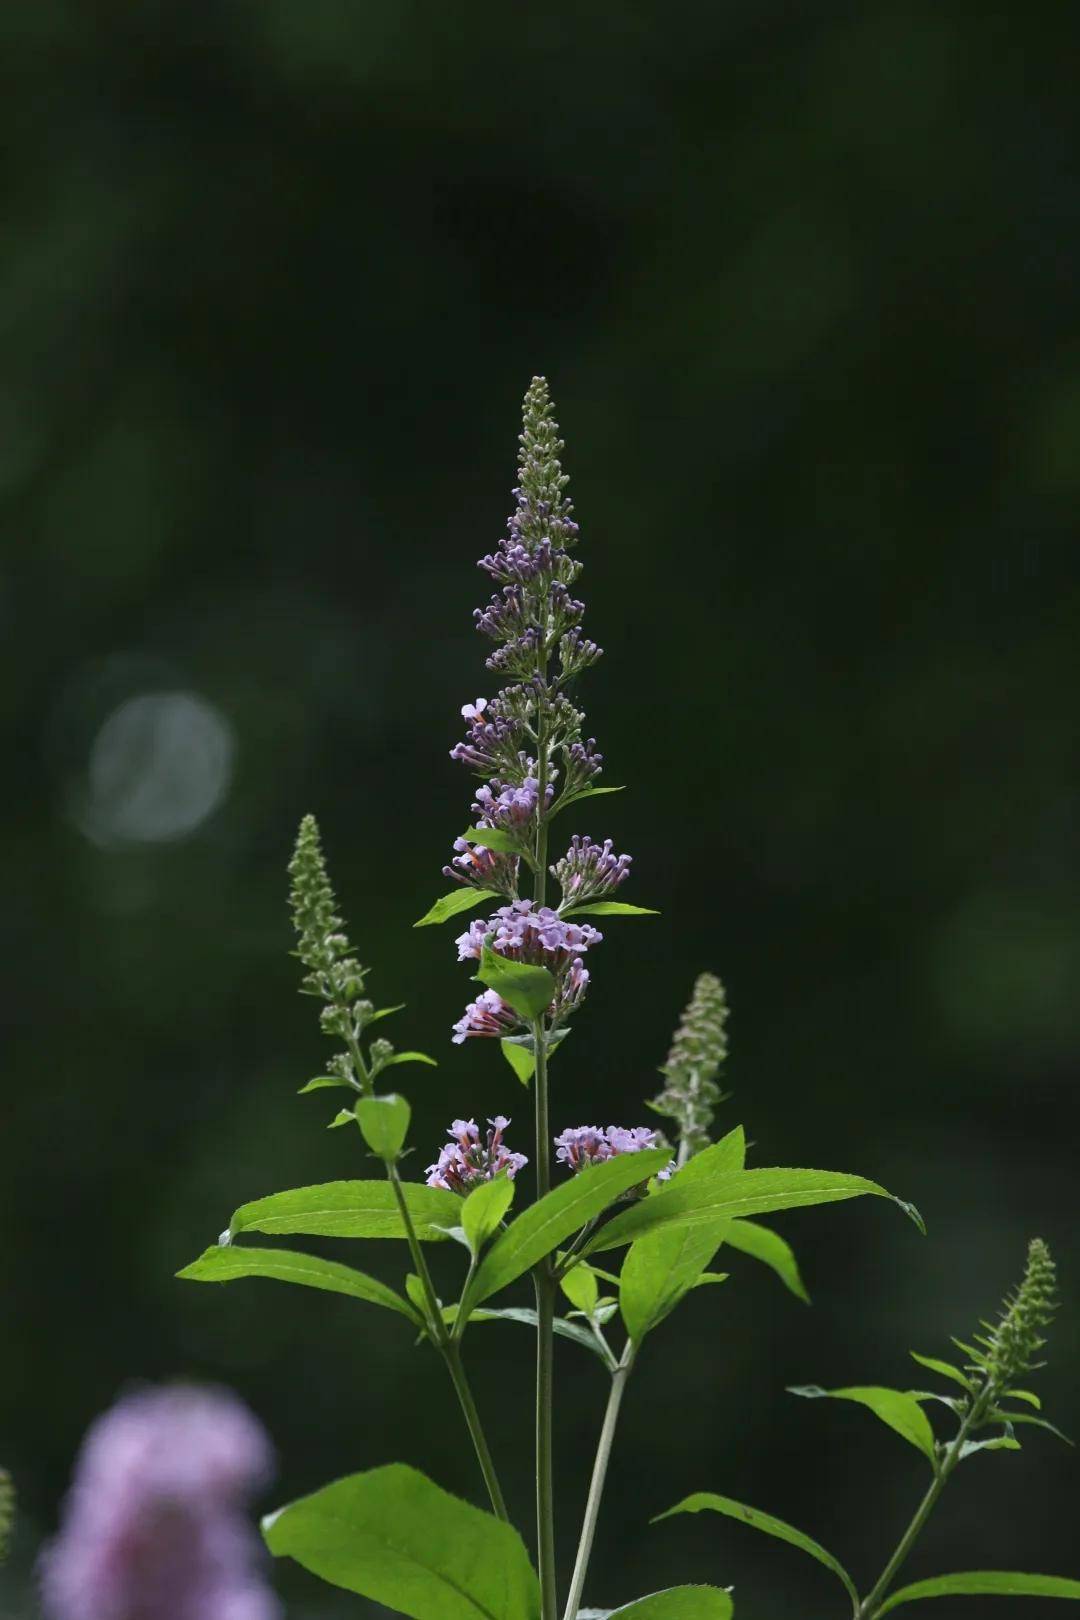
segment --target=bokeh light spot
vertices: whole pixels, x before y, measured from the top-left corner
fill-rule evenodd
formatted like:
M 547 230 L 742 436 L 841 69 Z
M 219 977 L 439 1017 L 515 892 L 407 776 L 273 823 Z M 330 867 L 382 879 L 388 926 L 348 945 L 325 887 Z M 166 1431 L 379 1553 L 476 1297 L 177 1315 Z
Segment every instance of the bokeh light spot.
M 201 697 L 186 691 L 144 693 L 127 699 L 106 718 L 92 744 L 80 821 L 86 835 L 101 844 L 166 842 L 190 836 L 221 805 L 229 789 L 234 752 L 233 730 L 221 711 Z

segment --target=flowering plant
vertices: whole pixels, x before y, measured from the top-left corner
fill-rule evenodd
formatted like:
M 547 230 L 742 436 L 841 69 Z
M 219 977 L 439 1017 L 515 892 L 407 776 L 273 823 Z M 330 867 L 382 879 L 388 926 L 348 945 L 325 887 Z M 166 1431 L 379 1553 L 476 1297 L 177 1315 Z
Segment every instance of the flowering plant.
M 646 1124 L 596 1126 L 551 1119 L 552 1070 L 584 1002 L 607 922 L 656 914 L 621 898 L 632 860 L 582 831 L 567 834 L 566 811 L 619 789 L 601 783 L 603 759 L 576 703 L 579 678 L 602 654 L 582 629 L 577 536 L 547 383 L 535 378 L 525 397 L 518 485 L 506 536 L 479 564 L 498 589 L 475 623 L 494 644 L 486 665 L 502 689 L 463 705 L 466 734 L 450 754 L 482 780 L 444 873 L 454 885 L 416 925 L 429 927 L 477 911 L 456 946 L 481 988 L 453 1027 L 452 1042 L 497 1041 L 517 1084 L 529 1087 L 535 1121 L 527 1156 L 507 1117 L 458 1118 L 422 1179 L 402 1173 L 411 1107 L 383 1083 L 389 1068 L 433 1060 L 372 1033 L 393 1008 L 375 1008 L 341 920 L 314 819 L 302 822 L 290 873 L 304 991 L 322 1003 L 322 1027 L 339 1049 L 303 1091 L 340 1087 L 352 1095 L 332 1124 L 358 1130 L 386 1175 L 292 1189 L 241 1206 L 220 1240 L 180 1275 L 204 1283 L 262 1276 L 345 1294 L 396 1313 L 444 1362 L 474 1448 L 490 1511 L 460 1501 L 405 1464 L 349 1475 L 269 1516 L 263 1530 L 272 1553 L 293 1558 L 324 1579 L 419 1620 L 572 1620 L 615 1613 L 630 1620 L 723 1620 L 734 1612 L 728 1587 L 671 1587 L 612 1611 L 582 1608 L 615 1427 L 628 1381 L 648 1337 L 694 1288 L 727 1278 L 711 1269 L 718 1250 L 735 1250 L 769 1266 L 795 1295 L 806 1297 L 793 1251 L 759 1215 L 868 1195 L 892 1199 L 921 1228 L 918 1213 L 875 1182 L 853 1174 L 802 1168 L 748 1168 L 741 1127 L 711 1140 L 726 1049 L 725 990 L 713 974 L 701 974 L 675 1034 L 653 1110 L 669 1123 L 670 1139 Z M 1044 1244 L 1034 1242 L 1023 1279 L 998 1322 L 962 1348 L 962 1366 L 918 1354 L 916 1362 L 947 1384 L 947 1394 L 866 1387 L 795 1392 L 858 1402 L 923 1454 L 931 1482 L 893 1557 L 863 1595 L 837 1559 L 799 1530 L 728 1497 L 700 1491 L 668 1512 L 708 1511 L 739 1520 L 809 1555 L 840 1581 L 856 1620 L 874 1620 L 900 1604 L 951 1593 L 1010 1593 L 1080 1598 L 1080 1581 L 984 1570 L 894 1586 L 899 1570 L 953 1471 L 976 1451 L 1016 1449 L 1018 1426 L 1044 1426 L 1037 1397 L 1017 1384 L 1033 1368 L 1054 1308 L 1054 1267 Z M 508 1514 L 496 1463 L 466 1369 L 467 1333 L 476 1323 L 503 1319 L 526 1326 L 535 1345 L 536 1568 Z M 610 1379 L 573 1570 L 557 1567 L 552 1444 L 555 1334 L 599 1358 Z M 400 1290 L 330 1258 L 236 1241 L 254 1233 L 402 1241 L 412 1264 Z M 448 1241 L 464 1250 L 457 1298 L 439 1298 L 425 1251 Z M 924 1408 L 943 1405 L 956 1431 L 940 1439 Z M 496 1303 L 528 1278 L 533 1303 Z M 513 1210 L 528 1166 L 535 1180 L 535 1198 Z

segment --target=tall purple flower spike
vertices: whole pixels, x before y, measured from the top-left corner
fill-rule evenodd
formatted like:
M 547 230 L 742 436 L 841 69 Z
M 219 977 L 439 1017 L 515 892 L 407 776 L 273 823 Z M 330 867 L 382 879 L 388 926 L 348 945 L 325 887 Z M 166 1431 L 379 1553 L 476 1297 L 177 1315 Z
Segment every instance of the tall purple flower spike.
M 41 1577 L 43 1608 L 48 1620 L 278 1620 L 283 1613 L 263 1574 L 261 1546 L 245 1515 L 247 1501 L 272 1475 L 272 1454 L 265 1433 L 247 1408 L 228 1391 L 177 1386 L 147 1389 L 123 1397 L 93 1424 L 84 1441 L 57 1537 L 42 1556 Z
M 594 738 L 583 735 L 584 717 L 568 696 L 576 677 L 602 654 L 581 628 L 585 607 L 572 591 L 582 566 L 571 554 L 579 538 L 559 458 L 562 448 L 545 379 L 534 378 L 525 398 L 515 506 L 498 547 L 478 563 L 499 589 L 473 616 L 480 632 L 497 643 L 486 666 L 508 682 L 494 697 L 479 696 L 461 707 L 467 733 L 450 754 L 483 779 L 471 807 L 478 840 L 458 838 L 445 874 L 462 885 L 493 890 L 509 902 L 486 922 L 476 922 L 458 941 L 460 959 L 477 959 L 487 935 L 495 953 L 549 968 L 558 986 L 548 1013 L 553 1028 L 574 1012 L 590 982 L 582 955 L 603 938 L 597 930 L 572 926 L 561 914 L 572 905 L 612 893 L 628 876 L 630 856 L 615 854 L 611 844 L 575 834 L 565 856 L 548 868 L 563 892 L 558 906 L 536 906 L 519 898 L 518 882 L 524 865 L 535 871 L 541 822 L 588 792 L 603 766 Z M 454 1041 L 506 1035 L 524 1026 L 504 1002 L 489 993 L 478 997 L 454 1026 Z M 499 850 L 483 844 L 483 830 L 498 832 Z

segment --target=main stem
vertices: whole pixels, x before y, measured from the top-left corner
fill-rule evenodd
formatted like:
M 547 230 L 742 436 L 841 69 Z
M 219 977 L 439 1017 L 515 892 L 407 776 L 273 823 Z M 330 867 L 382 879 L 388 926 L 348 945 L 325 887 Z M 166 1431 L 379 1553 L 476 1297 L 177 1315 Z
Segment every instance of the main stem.
M 509 1523 L 508 1512 L 480 1418 L 462 1362 L 459 1347 L 447 1332 L 429 1269 L 410 1214 L 396 1165 L 387 1164 L 387 1171 L 404 1228 L 413 1263 L 422 1285 L 433 1340 L 448 1369 L 473 1445 L 495 1516 Z
M 538 1569 L 541 1592 L 541 1620 L 557 1620 L 558 1605 L 554 1518 L 553 1429 L 554 1361 L 554 1314 L 558 1287 L 550 1258 L 544 1258 L 534 1270 L 537 1315 L 536 1424 L 536 1501 Z M 550 1177 L 547 1052 L 543 1014 L 533 1022 L 536 1067 L 534 1072 L 537 1197 L 542 1198 L 550 1191 Z M 537 725 L 538 822 L 535 854 L 536 862 L 533 897 L 537 909 L 546 903 L 547 841 L 546 795 L 549 773 L 548 745 L 542 718 Z
M 859 1606 L 854 1620 L 873 1620 L 879 1606 L 922 1531 L 950 1476 L 960 1460 L 962 1448 L 969 1432 L 981 1422 L 985 1412 L 993 1402 L 994 1392 L 988 1388 L 974 1402 L 962 1421 L 956 1436 L 944 1455 L 939 1469 L 896 1548 L 875 1585 Z
M 612 1375 L 611 1387 L 597 1449 L 586 1507 L 564 1620 L 575 1620 L 582 1598 L 621 1404 L 626 1383 L 633 1366 L 636 1348 L 632 1341 L 628 1342 L 619 1363 Z

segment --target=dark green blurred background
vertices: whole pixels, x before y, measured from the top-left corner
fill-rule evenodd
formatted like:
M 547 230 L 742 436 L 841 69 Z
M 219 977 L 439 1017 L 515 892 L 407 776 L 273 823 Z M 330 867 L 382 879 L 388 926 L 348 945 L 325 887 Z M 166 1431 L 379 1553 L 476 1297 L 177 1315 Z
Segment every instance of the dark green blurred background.
M 607 930 L 588 1007 L 556 1069 L 555 1123 L 638 1121 L 696 970 L 720 971 L 733 1000 L 730 1124 L 744 1119 L 762 1162 L 815 1164 L 871 1174 L 923 1208 L 928 1240 L 883 1202 L 793 1214 L 777 1223 L 798 1247 L 816 1304 L 808 1312 L 757 1271 L 698 1296 L 650 1342 L 627 1410 L 589 1598 L 610 1604 L 683 1578 L 733 1582 L 747 1620 L 838 1611 L 825 1574 L 721 1521 L 645 1522 L 687 1490 L 711 1486 L 792 1518 L 870 1576 L 922 1489 L 919 1460 L 863 1412 L 794 1402 L 785 1383 L 917 1382 L 907 1347 L 936 1352 L 993 1307 L 1038 1232 L 1060 1252 L 1066 1303 L 1040 1388 L 1063 1427 L 1078 1429 L 1074 1138 L 1080 1022 L 1075 695 L 1080 475 L 1080 202 L 1075 9 L 866 4 L 440 5 L 424 0 L 268 0 L 188 6 L 32 0 L 0 15 L 4 206 L 0 259 L 4 837 L 5 1066 L 0 1451 L 22 1487 L 23 1525 L 3 1612 L 31 1614 L 24 1581 L 86 1423 L 129 1379 L 183 1374 L 229 1381 L 266 1419 L 283 1458 L 277 1500 L 346 1471 L 401 1458 L 475 1498 L 479 1487 L 441 1371 L 395 1320 L 346 1301 L 255 1283 L 205 1290 L 172 1280 L 245 1198 L 365 1170 L 356 1136 L 323 1131 L 334 1102 L 294 1094 L 326 1051 L 290 960 L 284 868 L 300 813 L 318 813 L 352 931 L 381 1001 L 409 1001 L 392 1034 L 438 1052 L 439 1070 L 400 1070 L 414 1101 L 418 1172 L 454 1113 L 510 1112 L 526 1149 L 528 1102 L 491 1046 L 447 1040 L 471 987 L 446 930 L 411 933 L 464 819 L 472 782 L 448 759 L 461 703 L 493 688 L 469 614 L 488 592 L 473 560 L 497 541 L 510 501 L 520 395 L 535 370 L 552 379 L 582 531 L 589 628 L 608 654 L 582 693 L 619 796 L 577 825 L 634 853 L 633 898 L 663 917 Z M 911 1567 L 917 1574 L 990 1564 L 1076 1573 L 1077 1460 L 1045 1435 L 965 1469 Z M 475 1375 L 517 1510 L 530 1507 L 529 1340 L 502 1325 L 473 1333 Z M 561 1535 L 570 1552 L 604 1391 L 602 1370 L 561 1347 Z M 285 1570 L 290 1616 L 374 1614 Z M 362 1262 L 394 1276 L 389 1245 Z

